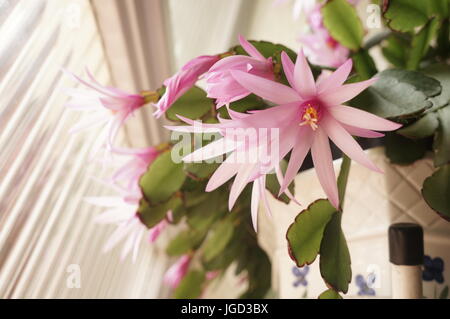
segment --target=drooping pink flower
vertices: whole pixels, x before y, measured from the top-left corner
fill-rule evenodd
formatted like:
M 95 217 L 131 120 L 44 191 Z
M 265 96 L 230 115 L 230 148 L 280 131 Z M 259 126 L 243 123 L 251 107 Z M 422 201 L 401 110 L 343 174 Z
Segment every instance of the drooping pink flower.
M 170 221 L 171 223 L 173 218 L 172 215 L 172 211 L 168 211 L 166 217 L 155 226 L 150 229 L 149 237 L 149 241 L 152 243 L 154 243 L 159 237 L 162 232 L 166 229 L 169 224 Z
M 82 79 L 76 75 L 67 71 L 65 72 L 87 88 L 75 88 L 65 90 L 72 99 L 65 105 L 71 109 L 85 112 L 89 114 L 71 129 L 72 133 L 78 132 L 85 129 L 101 126 L 104 128 L 100 134 L 94 147 L 94 153 L 106 145 L 112 147 L 113 142 L 120 128 L 130 116 L 138 109 L 149 102 L 144 95 L 126 93 L 116 88 L 104 86 L 98 83 L 87 69 L 87 74 L 89 78 L 90 82 Z
M 319 180 L 326 194 L 333 206 L 339 207 L 338 193 L 329 142 L 329 138 L 345 153 L 355 161 L 375 171 L 380 171 L 370 160 L 352 136 L 358 136 L 376 138 L 384 135 L 371 130 L 388 131 L 398 129 L 401 125 L 381 118 L 372 114 L 343 104 L 371 85 L 376 79 L 350 84 L 344 84 L 352 68 L 352 63 L 350 59 L 329 76 L 322 76 L 316 83 L 311 70 L 301 50 L 295 65 L 283 51 L 282 56 L 282 64 L 288 81 L 291 87 L 240 71 L 230 72 L 237 82 L 251 92 L 277 105 L 265 110 L 254 111 L 249 114 L 235 116 L 230 120 L 222 120 L 217 124 L 201 124 L 182 117 L 179 118 L 199 129 L 219 132 L 224 138 L 211 143 L 185 157 L 187 161 L 192 161 L 211 158 L 231 152 L 230 156 L 222 163 L 209 180 L 206 191 L 210 191 L 220 186 L 236 175 L 230 193 L 229 203 L 231 207 L 239 195 L 247 184 L 254 181 L 278 166 L 279 162 L 292 150 L 286 173 L 281 182 L 280 194 L 285 191 L 298 172 L 310 149 Z M 257 130 L 270 128 L 278 130 L 278 139 L 254 139 L 247 143 L 231 143 L 236 134 L 236 128 Z M 258 162 L 236 162 L 233 155 L 237 154 L 243 158 L 247 158 L 260 149 L 269 150 L 270 164 Z M 193 127 L 178 127 L 169 127 L 174 130 L 194 132 Z
M 167 111 L 178 98 L 195 85 L 200 76 L 204 74 L 210 67 L 221 58 L 218 56 L 210 56 L 206 55 L 194 58 L 184 65 L 179 72 L 164 81 L 166 89 L 165 93 L 155 105 L 156 109 L 154 115 L 158 118 Z
M 133 191 L 126 190 L 116 186 L 107 185 L 114 188 L 118 192 L 118 196 L 87 197 L 85 200 L 89 203 L 106 209 L 93 220 L 97 223 L 115 225 L 116 229 L 110 236 L 103 249 L 105 253 L 116 247 L 120 242 L 124 242 L 121 254 L 121 260 L 125 259 L 132 252 L 132 261 L 135 263 L 139 247 L 142 238 L 148 231 L 147 227 L 142 223 L 136 213 L 139 206 L 140 193 L 136 193 Z
M 132 157 L 126 163 L 113 174 L 110 182 L 99 181 L 108 187 L 113 189 L 119 194 L 115 196 L 91 197 L 86 198 L 86 201 L 94 205 L 106 208 L 106 210 L 96 217 L 95 221 L 99 223 L 116 225 L 116 229 L 105 244 L 104 251 L 106 252 L 117 246 L 122 240 L 124 243 L 121 256 L 123 260 L 131 251 L 133 262 L 135 262 L 138 250 L 142 238 L 147 232 L 151 243 L 155 242 L 159 236 L 169 224 L 172 218 L 171 210 L 167 214 L 167 219 L 163 219 L 160 223 L 149 229 L 141 221 L 137 214 L 142 193 L 138 183 L 141 176 L 147 169 L 160 153 L 158 149 L 153 147 L 138 149 L 112 148 L 113 153 Z
M 238 83 L 231 75 L 231 70 L 240 70 L 261 77 L 272 80 L 274 79 L 272 58 L 266 59 L 254 46 L 241 36 L 239 36 L 239 41 L 244 50 L 249 54 L 249 56 L 237 55 L 227 57 L 214 64 L 211 68 L 205 75 L 207 86 L 207 96 L 216 100 L 217 108 L 243 98 L 251 93 Z
M 166 272 L 163 280 L 165 284 L 169 285 L 172 289 L 176 289 L 180 283 L 181 281 L 185 276 L 187 274 L 192 257 L 189 255 L 183 255 L 183 256 L 179 258 L 177 262 L 170 267 Z
M 167 213 L 166 218 L 153 227 L 149 229 L 142 223 L 137 213 L 139 206 L 139 201 L 142 196 L 140 192 L 135 189 L 125 189 L 113 184 L 103 182 L 107 186 L 112 187 L 118 194 L 115 196 L 86 197 L 85 201 L 96 206 L 106 208 L 103 212 L 94 218 L 95 223 L 104 224 L 115 225 L 116 229 L 110 236 L 103 249 L 104 252 L 108 252 L 122 242 L 123 246 L 121 254 L 121 260 L 124 260 L 132 252 L 132 262 L 136 261 L 139 248 L 143 237 L 148 236 L 150 242 L 154 243 L 160 235 L 167 227 L 172 218 L 171 210 Z
M 124 156 L 128 156 L 130 159 L 123 164 L 112 176 L 112 182 L 123 185 L 125 188 L 138 191 L 139 189 L 139 181 L 140 177 L 144 174 L 150 164 L 159 156 L 160 152 L 157 148 L 153 147 L 142 148 L 138 149 L 134 149 L 120 148 L 115 147 L 112 149 L 112 153 Z

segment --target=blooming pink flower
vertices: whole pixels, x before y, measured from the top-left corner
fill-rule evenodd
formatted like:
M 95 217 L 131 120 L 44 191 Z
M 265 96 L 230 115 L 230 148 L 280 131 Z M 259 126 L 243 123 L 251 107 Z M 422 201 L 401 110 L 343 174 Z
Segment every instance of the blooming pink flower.
M 230 72 L 237 82 L 251 92 L 278 105 L 271 108 L 237 116 L 233 113 L 232 120 L 222 120 L 217 124 L 201 124 L 200 129 L 209 131 L 216 130 L 225 137 L 211 143 L 185 157 L 187 161 L 211 158 L 231 152 L 231 154 L 241 153 L 247 156 L 261 149 L 271 150 L 269 165 L 259 162 L 237 162 L 230 156 L 222 163 L 209 180 L 206 191 L 210 191 L 220 186 L 236 175 L 230 191 L 229 205 L 232 206 L 239 195 L 247 184 L 254 181 L 274 167 L 279 173 L 278 163 L 292 150 L 286 173 L 281 182 L 280 194 L 285 191 L 296 175 L 310 149 L 319 180 L 332 205 L 338 208 L 339 202 L 336 181 L 328 137 L 353 160 L 375 171 L 380 171 L 370 160 L 352 136 L 379 137 L 384 135 L 371 130 L 388 131 L 398 129 L 401 125 L 381 118 L 372 114 L 343 104 L 357 95 L 373 83 L 376 79 L 350 84 L 344 84 L 352 68 L 352 63 L 350 59 L 329 76 L 321 76 L 316 84 L 311 70 L 301 50 L 295 65 L 283 51 L 282 56 L 282 64 L 288 81 L 291 87 L 240 71 Z M 230 139 L 238 133 L 228 132 L 232 128 L 258 129 L 269 128 L 278 130 L 279 139 L 253 139 L 248 144 L 230 143 Z M 176 127 L 169 127 L 174 130 L 193 131 L 192 127 Z M 180 117 L 187 123 L 199 125 L 196 122 Z M 275 148 L 277 142 L 280 148 Z
M 176 289 L 180 283 L 181 281 L 185 276 L 187 274 L 192 257 L 189 255 L 183 255 L 183 256 L 179 258 L 177 262 L 170 267 L 165 274 L 163 280 L 165 284 L 169 285 L 172 289 Z
M 266 59 L 256 48 L 241 36 L 239 36 L 239 41 L 244 50 L 249 54 L 249 56 L 237 55 L 227 57 L 214 64 L 211 68 L 205 75 L 207 86 L 206 90 L 209 97 L 216 99 L 217 108 L 243 98 L 251 93 L 237 82 L 231 75 L 231 70 L 238 70 L 242 71 L 271 80 L 274 79 L 272 59 L 270 58 Z
M 183 66 L 179 72 L 164 81 L 166 89 L 165 93 L 155 105 L 157 109 L 154 114 L 158 118 L 167 111 L 177 99 L 183 95 L 187 91 L 192 88 L 199 78 L 202 75 L 215 63 L 221 58 L 218 56 L 200 56 L 193 59 Z
M 71 109 L 88 112 L 89 115 L 73 127 L 70 132 L 74 133 L 86 129 L 99 126 L 105 127 L 100 135 L 94 148 L 93 152 L 97 151 L 106 144 L 111 147 L 119 129 L 134 111 L 138 109 L 147 103 L 146 99 L 143 95 L 126 93 L 116 88 L 103 86 L 97 82 L 89 71 L 87 71 L 90 82 L 84 80 L 72 73 L 65 71 L 72 77 L 90 90 L 78 88 L 70 89 L 65 90 L 72 99 L 65 105 Z

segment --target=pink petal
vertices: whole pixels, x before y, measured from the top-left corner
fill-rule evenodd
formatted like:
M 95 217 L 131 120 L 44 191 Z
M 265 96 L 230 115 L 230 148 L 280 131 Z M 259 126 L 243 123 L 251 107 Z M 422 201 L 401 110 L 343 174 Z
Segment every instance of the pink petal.
M 232 120 L 242 119 L 250 115 L 252 114 L 238 112 L 233 110 L 228 106 L 227 105 L 227 110 Z
M 73 73 L 67 70 L 63 69 L 62 71 L 66 74 L 70 76 L 80 83 L 91 89 L 96 91 L 107 96 L 111 96 L 112 97 L 117 96 L 114 94 L 104 87 L 89 83 Z
M 283 183 L 284 178 L 282 173 L 280 165 L 277 165 L 275 168 L 277 180 L 278 180 L 279 185 L 282 185 Z M 297 204 L 297 205 L 302 206 L 301 204 L 294 196 L 287 187 L 286 190 L 284 192 L 290 200 L 291 200 Z M 281 192 L 280 192 L 278 196 L 282 195 L 281 194 Z
M 121 260 L 124 260 L 132 250 L 135 243 L 137 233 L 134 228 L 132 232 L 131 230 L 133 225 L 130 222 L 130 231 L 127 238 L 126 239 L 124 244 L 123 245 L 120 257 Z M 133 264 L 135 261 L 133 258 L 132 260 Z
M 288 55 L 283 51 L 281 54 L 281 58 L 283 67 L 283 70 L 289 83 L 293 88 L 295 87 L 294 72 L 295 67 L 294 64 Z
M 90 204 L 102 207 L 116 207 L 124 204 L 123 200 L 119 197 L 115 196 L 104 196 L 102 197 L 88 197 L 84 198 L 85 201 Z
M 99 91 L 101 90 L 105 90 L 104 94 L 107 95 L 116 96 L 121 98 L 122 97 L 126 97 L 130 95 L 126 93 L 118 89 L 119 88 L 108 87 L 101 85 L 95 78 L 88 68 L 85 69 L 85 70 L 88 76 L 92 82 L 98 89 Z
M 126 112 L 120 112 L 115 114 L 112 122 L 110 128 L 108 136 L 108 147 L 111 148 L 113 147 L 113 144 L 116 137 L 120 128 L 122 127 L 127 119 L 131 113 L 124 111 Z
M 320 94 L 320 100 L 329 106 L 336 106 L 341 104 L 353 98 L 370 86 L 378 79 L 375 78 L 364 81 L 350 84 L 346 84 L 332 90 L 330 90 L 324 93 Z
M 312 145 L 311 152 L 315 170 L 324 191 L 333 206 L 338 209 L 339 207 L 339 199 L 336 178 L 333 166 L 333 161 L 329 143 L 328 137 L 324 131 L 319 127 L 315 132 L 314 140 Z
M 260 183 L 259 179 L 256 179 L 253 183 L 252 191 L 251 204 L 251 214 L 253 229 L 254 227 L 255 232 L 257 232 L 257 221 L 259 204 L 260 198 L 260 194 L 259 189 L 260 191 L 259 183 Z
M 225 76 L 224 71 L 228 71 L 232 69 L 240 68 L 243 72 L 244 68 L 243 67 L 249 65 L 247 64 L 253 65 L 251 64 L 257 63 L 261 64 L 261 62 L 257 61 L 253 58 L 249 56 L 239 55 L 233 55 L 235 56 L 230 56 L 220 60 L 211 67 L 208 71 L 205 76 L 207 82 L 214 82 L 223 79 Z
M 314 78 L 311 70 L 305 57 L 302 48 L 298 54 L 296 62 L 294 71 L 295 89 L 299 92 L 300 96 L 304 98 L 308 98 L 316 94 L 316 87 Z
M 342 85 L 346 80 L 352 69 L 352 61 L 353 60 L 349 59 L 329 76 L 322 80 L 318 85 L 318 89 L 319 93 L 322 93 L 330 91 L 335 89 Z
M 297 174 L 303 162 L 311 147 L 313 140 L 313 134 L 312 130 L 308 129 L 302 129 L 298 134 L 297 142 L 294 147 L 292 152 L 282 185 L 281 186 L 279 195 L 286 191 L 286 190 Z
M 114 248 L 118 243 L 128 235 L 130 231 L 133 227 L 133 225 L 130 220 L 120 224 L 112 234 L 108 240 L 105 244 L 103 248 L 103 252 L 107 252 Z
M 207 128 L 199 126 L 179 126 L 177 125 L 173 126 L 169 125 L 165 125 L 164 128 L 165 128 L 172 131 L 188 133 L 215 133 L 220 132 L 221 129 L 218 127 L 215 128 L 211 127 Z
M 321 120 L 321 126 L 330 138 L 334 143 L 339 148 L 352 159 L 364 166 L 378 172 L 382 171 L 374 165 L 364 152 L 360 146 L 350 134 L 335 120 L 331 116 L 327 116 Z
M 134 243 L 132 253 L 132 262 L 135 263 L 137 259 L 138 252 L 142 238 L 142 237 L 144 234 L 144 232 L 142 228 L 141 230 L 136 232 L 136 236 L 134 240 Z
M 248 54 L 253 57 L 260 60 L 265 60 L 265 58 L 251 43 L 246 40 L 243 36 L 239 35 L 239 41 L 241 45 Z
M 327 110 L 335 119 L 344 124 L 350 125 L 355 127 L 372 130 L 389 131 L 395 130 L 401 127 L 402 125 L 382 118 L 365 111 L 344 105 L 340 105 L 335 107 L 331 107 Z
M 277 104 L 286 104 L 298 101 L 300 100 L 300 97 L 296 91 L 289 87 L 276 82 L 272 81 L 256 76 L 240 71 L 230 71 L 232 75 L 235 79 L 240 84 L 248 90 L 257 95 L 269 101 L 271 101 Z
M 93 127 L 99 126 L 104 124 L 110 121 L 112 118 L 110 115 L 106 114 L 99 113 L 99 114 L 94 115 L 83 118 L 83 119 L 70 128 L 69 133 L 70 134 L 75 134 L 83 130 Z
M 235 123 L 232 121 L 229 122 L 227 126 L 227 124 L 211 124 L 203 123 L 200 121 L 193 120 L 182 116 L 177 114 L 177 117 L 183 121 L 195 127 L 200 128 L 201 128 L 203 132 L 203 128 L 207 128 L 207 129 L 211 128 L 213 129 L 229 127 L 236 127 L 236 123 Z M 207 131 L 210 132 L 214 132 L 212 131 Z M 202 131 L 197 131 L 200 132 Z
M 384 134 L 377 132 L 352 126 L 344 124 L 341 123 L 341 126 L 348 132 L 352 135 L 355 136 L 367 138 L 379 138 L 384 136 Z
M 238 146 L 238 142 L 236 141 L 225 138 L 222 138 L 218 140 L 208 144 L 205 146 L 187 155 L 183 159 L 183 161 L 188 162 L 192 162 L 206 160 L 210 159 L 229 152 L 234 150 Z
M 268 203 L 267 193 L 265 188 L 266 180 L 266 175 L 264 175 L 260 177 L 261 181 L 259 184 L 260 190 L 260 196 L 262 197 L 265 210 L 266 210 L 266 215 L 267 213 L 269 217 L 272 217 L 272 213 L 269 202 Z
M 241 164 L 234 181 L 230 191 L 229 200 L 229 210 L 231 211 L 237 199 L 249 181 L 249 178 L 257 165 L 254 163 L 248 163 L 246 164 Z
M 210 192 L 222 185 L 234 176 L 237 172 L 240 169 L 241 165 L 234 162 L 235 160 L 234 156 L 229 156 L 219 167 L 214 173 L 209 180 L 205 190 L 206 192 Z

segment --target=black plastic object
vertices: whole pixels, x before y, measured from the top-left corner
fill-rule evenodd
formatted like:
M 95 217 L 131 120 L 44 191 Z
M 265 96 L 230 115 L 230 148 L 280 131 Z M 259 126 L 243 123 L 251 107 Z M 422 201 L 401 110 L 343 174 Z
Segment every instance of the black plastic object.
M 420 225 L 412 223 L 397 223 L 391 225 L 389 228 L 389 248 L 390 262 L 397 265 L 419 265 L 423 264 L 424 256 L 423 230 Z

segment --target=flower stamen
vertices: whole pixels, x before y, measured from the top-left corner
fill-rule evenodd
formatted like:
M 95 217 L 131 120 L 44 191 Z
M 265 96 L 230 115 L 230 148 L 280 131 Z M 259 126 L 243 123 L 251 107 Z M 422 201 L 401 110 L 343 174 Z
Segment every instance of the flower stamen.
M 300 126 L 309 125 L 313 131 L 317 129 L 318 127 L 318 113 L 316 109 L 310 104 L 307 104 L 307 108 L 306 108 L 303 116 L 302 118 L 303 120 L 304 121 L 299 124 Z

